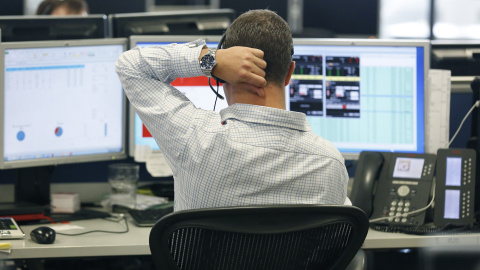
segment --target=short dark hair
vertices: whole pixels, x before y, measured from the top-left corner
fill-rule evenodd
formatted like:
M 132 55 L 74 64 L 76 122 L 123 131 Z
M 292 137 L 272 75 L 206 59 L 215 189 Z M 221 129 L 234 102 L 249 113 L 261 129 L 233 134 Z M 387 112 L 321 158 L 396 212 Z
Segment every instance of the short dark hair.
M 265 70 L 267 82 L 279 83 L 283 84 L 292 60 L 292 52 L 293 48 L 292 35 L 289 27 L 286 21 L 274 12 L 269 10 L 250 10 L 235 19 L 227 30 L 223 47 L 227 48 L 235 46 L 242 46 L 260 49 L 264 52 L 264 59 L 268 65 Z
M 84 11 L 89 12 L 89 8 L 87 2 L 83 0 L 45 0 L 40 3 L 40 4 L 37 9 L 36 14 L 39 15 L 51 15 L 54 9 L 55 9 L 60 6 L 64 6 L 73 13 L 80 13 Z

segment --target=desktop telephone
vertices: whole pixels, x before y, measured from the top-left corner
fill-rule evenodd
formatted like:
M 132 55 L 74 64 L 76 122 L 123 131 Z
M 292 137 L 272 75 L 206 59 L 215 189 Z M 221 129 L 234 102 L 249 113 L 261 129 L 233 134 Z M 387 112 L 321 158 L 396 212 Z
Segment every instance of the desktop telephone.
M 384 218 L 378 223 L 405 226 L 419 226 L 425 223 L 426 210 L 410 214 L 405 214 L 427 207 L 432 194 L 435 194 L 434 223 L 438 227 L 447 223 L 462 224 L 473 224 L 473 211 L 475 172 L 475 151 L 470 149 L 440 149 L 437 154 L 425 154 L 378 152 L 363 151 L 360 155 L 350 197 L 352 204 L 364 210 L 371 219 Z M 433 193 L 432 187 L 436 169 L 437 171 L 437 184 Z M 455 177 L 454 182 L 457 186 L 451 186 L 451 177 Z M 460 185 L 458 185 L 458 176 L 462 179 Z M 454 208 L 451 203 L 456 203 Z M 458 170 L 462 173 L 460 177 Z M 463 175 L 469 178 L 464 179 Z M 461 197 L 464 201 L 460 202 Z

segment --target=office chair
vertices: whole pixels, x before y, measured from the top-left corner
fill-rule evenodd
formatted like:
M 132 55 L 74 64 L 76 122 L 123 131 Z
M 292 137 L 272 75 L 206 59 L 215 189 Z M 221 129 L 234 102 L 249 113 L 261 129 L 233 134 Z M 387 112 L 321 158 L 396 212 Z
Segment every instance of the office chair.
M 256 206 L 201 209 L 175 212 L 165 216 L 156 223 L 150 232 L 149 245 L 156 269 L 219 269 L 223 270 L 240 269 L 250 270 L 255 269 L 268 270 L 293 269 L 345 269 L 362 245 L 368 231 L 368 220 L 363 211 L 356 207 L 339 205 L 266 205 Z

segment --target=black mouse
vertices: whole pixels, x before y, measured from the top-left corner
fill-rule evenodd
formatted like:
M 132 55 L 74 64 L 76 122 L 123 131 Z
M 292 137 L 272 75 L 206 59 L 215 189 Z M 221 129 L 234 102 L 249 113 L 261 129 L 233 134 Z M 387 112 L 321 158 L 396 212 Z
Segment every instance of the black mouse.
M 43 226 L 41 227 L 35 228 L 35 229 L 31 231 L 30 236 L 32 240 L 33 241 L 40 244 L 52 244 L 55 240 L 56 234 L 55 230 L 49 227 Z

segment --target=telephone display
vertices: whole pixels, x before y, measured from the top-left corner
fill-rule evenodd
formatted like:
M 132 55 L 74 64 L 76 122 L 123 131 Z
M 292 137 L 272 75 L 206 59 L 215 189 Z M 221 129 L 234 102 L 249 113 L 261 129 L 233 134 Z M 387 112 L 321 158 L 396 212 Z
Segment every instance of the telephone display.
M 475 150 L 469 149 L 439 149 L 437 153 L 437 166 L 435 195 L 434 218 L 434 224 L 437 226 L 443 226 L 447 224 L 473 225 L 474 221 L 474 210 L 475 170 L 476 154 Z
M 352 204 L 364 210 L 367 215 L 372 219 L 379 218 L 386 218 L 378 223 L 401 225 L 422 225 L 425 220 L 425 211 L 406 216 L 403 214 L 420 209 L 427 206 L 431 191 L 436 162 L 436 156 L 433 154 L 418 154 L 402 153 L 380 152 L 370 152 L 364 151 L 360 155 L 352 188 L 351 200 Z

